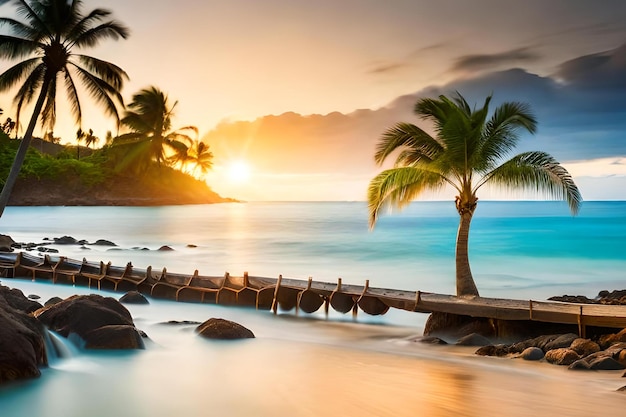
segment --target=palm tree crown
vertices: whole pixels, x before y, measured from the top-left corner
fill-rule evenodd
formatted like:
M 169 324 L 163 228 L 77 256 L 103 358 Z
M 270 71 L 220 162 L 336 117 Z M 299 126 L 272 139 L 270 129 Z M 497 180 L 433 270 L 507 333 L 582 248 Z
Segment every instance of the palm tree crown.
M 56 119 L 56 98 L 59 81 L 66 91 L 72 113 L 79 126 L 82 118 L 82 111 L 76 81 L 80 81 L 88 93 L 112 116 L 119 122 L 117 104 L 124 105 L 120 92 L 127 75 L 122 69 L 111 63 L 86 55 L 72 53 L 73 49 L 91 48 L 106 39 L 126 38 L 129 33 L 127 28 L 113 20 L 106 20 L 112 12 L 104 9 L 96 9 L 86 14 L 82 14 L 82 0 L 14 0 L 18 13 L 25 21 L 0 16 L 0 26 L 8 26 L 13 35 L 0 34 L 0 58 L 12 60 L 24 59 L 0 74 L 0 91 L 5 91 L 21 84 L 14 99 L 17 107 L 17 126 L 23 106 L 32 102 L 39 91 L 30 121 L 0 196 L 0 216 L 4 210 L 26 154 L 38 117 L 42 114 L 42 125 L 51 131 Z
M 566 199 L 573 214 L 578 212 L 582 199 L 580 192 L 566 169 L 547 153 L 537 151 L 521 153 L 503 162 L 503 158 L 517 146 L 520 131 L 536 132 L 536 120 L 526 104 L 514 102 L 503 103 L 489 116 L 490 95 L 481 108 L 472 110 L 463 96 L 457 93 L 452 99 L 442 95 L 437 99 L 428 98 L 419 100 L 413 111 L 423 119 L 433 123 L 435 135 L 431 135 L 413 124 L 399 123 L 384 133 L 376 149 L 375 160 L 381 165 L 394 151 L 399 151 L 393 168 L 385 170 L 372 179 L 368 188 L 369 220 L 372 229 L 382 210 L 389 206 L 404 207 L 426 190 L 438 190 L 448 185 L 457 190 L 456 206 L 460 219 L 456 248 L 456 273 L 457 295 L 478 295 L 469 266 L 468 251 L 469 226 L 477 204 L 477 190 L 487 183 L 513 189 L 534 190 L 543 193 L 549 198 Z
M 188 131 L 193 132 L 197 135 L 198 131 L 195 126 L 187 126 L 174 131 L 170 131 L 172 123 L 173 111 L 177 103 L 176 101 L 170 108 L 167 95 L 157 88 L 153 86 L 142 90 L 133 96 L 124 117 L 121 122 L 132 131 L 116 138 L 116 145 L 123 145 L 132 147 L 128 160 L 139 160 L 145 163 L 150 160 L 154 160 L 159 164 L 168 161 L 168 151 L 175 152 L 186 152 L 188 143 L 194 141 L 184 132 Z

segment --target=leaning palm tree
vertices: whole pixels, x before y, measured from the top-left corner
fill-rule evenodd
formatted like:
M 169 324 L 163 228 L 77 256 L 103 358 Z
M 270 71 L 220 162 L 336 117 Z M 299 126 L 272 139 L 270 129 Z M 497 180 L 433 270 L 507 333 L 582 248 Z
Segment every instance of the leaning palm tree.
M 99 138 L 92 133 L 94 133 L 92 129 L 89 129 L 88 133 L 85 136 L 84 140 L 87 147 L 88 148 L 92 145 L 94 145 L 100 141 L 100 138 Z
M 376 149 L 375 160 L 381 165 L 389 155 L 398 150 L 394 167 L 383 171 L 370 181 L 368 195 L 370 228 L 374 227 L 382 209 L 389 206 L 404 207 L 426 190 L 438 190 L 447 185 L 453 187 L 457 191 L 456 206 L 460 219 L 456 243 L 456 291 L 458 296 L 479 294 L 473 279 L 468 256 L 468 244 L 470 225 L 478 200 L 476 193 L 484 184 L 491 184 L 511 189 L 520 189 L 542 192 L 548 197 L 566 200 L 573 215 L 578 212 L 582 199 L 581 195 L 570 174 L 549 154 L 537 151 L 521 153 L 503 162 L 502 160 L 518 143 L 520 130 L 535 133 L 537 121 L 526 104 L 514 102 L 502 103 L 489 118 L 489 104 L 492 96 L 487 97 L 482 108 L 472 110 L 464 98 L 458 93 L 451 99 L 443 95 L 436 99 L 421 99 L 415 104 L 414 112 L 423 119 L 433 123 L 436 135 L 432 136 L 417 126 L 407 123 L 399 123 L 384 133 Z
M 114 145 L 127 147 L 128 151 L 121 167 L 134 163 L 146 167 L 152 161 L 156 161 L 158 166 L 169 161 L 169 152 L 183 154 L 187 149 L 186 143 L 192 143 L 192 138 L 185 132 L 193 132 L 198 133 L 198 129 L 194 126 L 187 126 L 174 131 L 170 130 L 172 125 L 173 111 L 177 104 L 177 101 L 170 107 L 167 96 L 155 86 L 141 90 L 133 96 L 121 123 L 129 128 L 130 132 L 119 136 L 114 140 Z
M 38 92 L 31 118 L 0 196 L 0 217 L 6 206 L 22 165 L 38 119 L 41 113 L 43 125 L 51 130 L 56 120 L 56 97 L 59 81 L 66 88 L 71 110 L 77 124 L 81 123 L 82 113 L 76 81 L 80 81 L 92 97 L 105 108 L 105 112 L 119 121 L 116 102 L 124 105 L 120 94 L 126 74 L 122 69 L 111 63 L 86 55 L 73 53 L 72 49 L 81 49 L 95 46 L 105 39 L 127 38 L 128 28 L 113 20 L 105 20 L 111 15 L 110 11 L 97 8 L 83 15 L 81 0 L 14 0 L 18 14 L 24 18 L 25 22 L 12 18 L 0 18 L 0 25 L 8 26 L 14 35 L 0 35 L 0 58 L 15 60 L 26 58 L 0 75 L 0 91 L 5 91 L 21 83 L 15 98 L 18 125 L 22 108 L 32 102 Z

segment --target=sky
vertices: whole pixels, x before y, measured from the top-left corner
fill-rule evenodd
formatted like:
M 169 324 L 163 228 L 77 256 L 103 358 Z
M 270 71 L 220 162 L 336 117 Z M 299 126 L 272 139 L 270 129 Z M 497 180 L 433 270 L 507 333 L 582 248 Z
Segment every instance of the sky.
M 128 40 L 107 42 L 87 52 L 123 67 L 130 77 L 122 92 L 127 103 L 139 89 L 153 85 L 166 92 L 176 107 L 173 127 L 195 125 L 215 154 L 215 167 L 206 180 L 219 194 L 244 200 L 365 200 L 368 181 L 382 169 L 373 163 L 374 148 L 383 131 L 399 122 L 423 123 L 411 113 L 418 98 L 460 91 L 470 103 L 480 105 L 486 96 L 493 93 L 495 105 L 505 101 L 525 101 L 531 106 L 539 120 L 538 134 L 521 139 L 519 150 L 547 150 L 572 173 L 586 200 L 626 198 L 626 0 L 535 0 L 517 1 L 501 0 L 316 0 L 232 0 L 226 1 L 158 0 L 86 0 L 85 11 L 104 6 L 132 30 Z M 100 138 L 116 126 L 84 95 L 83 129 L 92 128 Z M 67 140 L 77 131 L 60 107 L 55 134 Z M 526 198 L 530 196 L 487 189 L 481 199 Z M 9 116 L 13 94 L 1 94 L 0 105 Z M 0 6 L 0 14 L 10 16 L 14 7 L 9 3 Z M 454 196 L 447 191 L 426 198 L 445 199 Z M 11 64 L 0 61 L 0 72 Z

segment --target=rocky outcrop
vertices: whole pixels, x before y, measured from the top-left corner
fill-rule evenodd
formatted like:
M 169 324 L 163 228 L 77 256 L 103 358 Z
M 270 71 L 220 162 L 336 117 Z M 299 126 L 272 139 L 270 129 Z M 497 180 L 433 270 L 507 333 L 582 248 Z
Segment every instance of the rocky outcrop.
M 148 300 L 144 295 L 137 291 L 130 291 L 126 293 L 119 299 L 120 303 L 127 304 L 149 304 Z
M 237 323 L 219 318 L 211 318 L 201 324 L 196 328 L 196 332 L 201 336 L 205 338 L 214 339 L 230 340 L 235 339 L 254 338 L 255 336 L 252 331 Z
M 136 340 L 135 333 L 137 333 L 130 313 L 123 305 L 113 298 L 93 294 L 84 296 L 72 296 L 56 304 L 39 309 L 34 314 L 44 324 L 66 338 L 71 334 L 75 334 L 85 341 L 85 348 L 131 349 L 144 348 L 139 336 L 139 342 L 130 342 Z M 102 328 L 113 326 L 111 328 L 102 330 Z M 104 342 L 105 337 L 110 339 Z
M 13 251 L 13 247 L 12 247 L 15 242 L 10 236 L 2 234 L 0 234 L 0 251 L 8 252 L 12 252 Z
M 19 290 L 12 290 L 0 285 L 0 384 L 20 379 L 37 377 L 41 374 L 38 367 L 47 365 L 47 356 L 45 351 L 44 328 L 32 315 L 27 314 L 33 305 Z M 19 300 L 19 293 L 23 299 Z

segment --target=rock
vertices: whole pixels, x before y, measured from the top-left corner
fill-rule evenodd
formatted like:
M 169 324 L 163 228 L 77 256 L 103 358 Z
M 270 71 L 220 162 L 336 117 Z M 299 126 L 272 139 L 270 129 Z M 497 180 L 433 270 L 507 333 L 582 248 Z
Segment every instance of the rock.
M 435 312 L 430 314 L 425 325 L 423 335 L 426 336 L 434 336 L 458 339 L 469 334 L 476 333 L 486 337 L 491 337 L 495 336 L 493 324 L 489 319 L 483 318 L 477 318 L 469 316 L 459 315 L 448 313 Z
M 142 333 L 137 330 L 133 325 L 109 325 L 100 327 L 85 334 L 83 338 L 85 341 L 85 348 L 90 349 L 144 349 L 144 344 L 142 338 Z
M 548 351 L 547 346 L 558 339 L 564 335 L 556 334 L 549 334 L 547 335 L 543 335 L 530 339 L 519 342 L 512 345 L 510 349 L 512 353 L 520 353 L 529 347 L 537 347 L 541 349 L 545 352 Z M 567 345 L 562 347 L 567 347 L 571 344 L 571 340 Z
M 600 351 L 600 347 L 597 343 L 592 341 L 593 340 L 587 339 L 578 338 L 573 341 L 569 347 L 573 350 L 577 352 L 580 356 L 585 357 L 596 352 Z
M 562 295 L 564 296 L 555 296 L 548 298 L 548 300 L 553 301 L 584 304 L 593 304 L 594 302 L 595 301 L 590 299 L 585 296 L 580 295 L 574 296 L 566 295 Z
M 92 243 L 92 245 L 103 246 L 113 246 L 113 247 L 117 246 L 116 244 L 110 241 L 102 239 L 98 239 L 96 242 Z
M 162 246 L 157 250 L 160 251 L 174 251 L 174 249 L 166 245 Z
M 566 366 L 570 365 L 579 359 L 580 359 L 579 355 L 573 350 L 568 348 L 558 348 L 550 350 L 545 354 L 545 358 L 547 362 L 558 365 L 564 365 Z
M 542 350 L 547 351 L 560 348 L 565 348 L 570 347 L 574 340 L 578 339 L 578 335 L 571 333 L 567 333 L 569 334 L 560 335 L 553 340 L 545 344 Z
M 54 238 L 54 243 L 57 244 L 66 245 L 64 244 L 71 245 L 77 244 L 77 240 L 74 238 L 70 236 L 64 236 L 60 238 Z
M 615 391 L 620 392 L 626 392 L 626 386 L 624 386 L 619 388 Z
M 122 303 L 129 304 L 149 304 L 148 300 L 144 295 L 137 291 L 129 291 L 118 300 Z
M 442 339 L 432 336 L 427 336 L 419 338 L 418 338 L 414 340 L 422 343 L 437 345 L 447 345 L 448 343 Z
M 197 248 L 197 245 L 193 244 L 187 244 L 186 247 L 189 248 Z
M 196 329 L 196 331 L 200 336 L 211 339 L 221 339 L 226 340 L 248 338 L 253 338 L 255 337 L 252 331 L 237 323 L 219 318 L 212 318 L 199 325 Z
M 29 294 L 27 298 L 33 300 L 37 300 L 41 298 L 39 295 L 33 294 Z
M 50 306 L 58 303 L 62 301 L 63 301 L 63 299 L 55 296 L 55 297 L 50 298 L 49 300 L 44 303 L 44 306 Z
M 520 357 L 525 360 L 533 361 L 537 361 L 543 359 L 545 355 L 542 349 L 537 347 L 528 347 L 521 352 Z
M 41 322 L 64 337 L 68 337 L 71 332 L 84 339 L 87 333 L 104 326 L 115 325 L 125 325 L 134 326 L 131 315 L 125 307 L 113 298 L 92 294 L 93 295 L 80 296 L 76 295 L 68 298 L 56 304 L 39 309 L 34 314 Z
M 601 357 L 597 358 L 589 363 L 590 369 L 597 370 L 619 370 L 626 369 L 626 367 L 611 357 Z
M 475 353 L 476 355 L 485 356 L 493 356 L 502 357 L 508 355 L 509 353 L 508 347 L 505 345 L 487 345 L 479 348 Z
M 44 330 L 43 326 L 32 316 L 11 306 L 5 298 L 0 297 L 0 384 L 21 379 L 39 377 L 40 375 L 39 366 L 47 366 L 47 357 L 45 349 Z
M 476 333 L 472 333 L 459 339 L 456 343 L 456 345 L 465 346 L 486 346 L 491 344 L 490 340 L 483 336 Z
M 42 307 L 41 304 L 33 300 L 28 299 L 19 289 L 12 289 L 8 287 L 0 285 L 0 303 L 5 302 L 5 304 L 17 310 L 21 311 L 25 313 L 29 313 L 33 312 Z
M 8 235 L 0 234 L 0 251 L 7 252 L 12 252 L 13 250 L 13 246 L 16 242 L 9 236 Z
M 200 325 L 201 323 L 197 321 L 193 321 L 185 320 L 181 321 L 171 320 L 170 321 L 161 323 L 159 324 L 172 325 Z
M 589 364 L 586 360 L 582 359 L 581 359 L 572 363 L 568 368 L 570 370 L 590 370 L 591 368 Z

